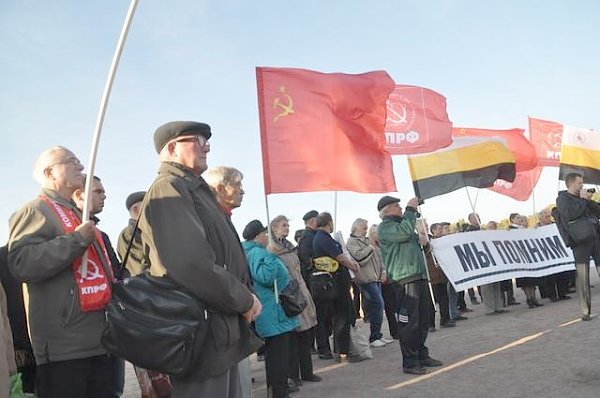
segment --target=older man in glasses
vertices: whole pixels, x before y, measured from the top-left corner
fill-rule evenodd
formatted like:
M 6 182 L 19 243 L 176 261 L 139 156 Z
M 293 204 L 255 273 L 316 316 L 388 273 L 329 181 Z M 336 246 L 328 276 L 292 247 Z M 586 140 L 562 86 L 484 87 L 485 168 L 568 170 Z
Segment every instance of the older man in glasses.
M 100 337 L 105 325 L 104 307 L 110 298 L 109 284 L 112 278 L 112 270 L 104 248 L 102 237 L 91 220 L 81 224 L 81 213 L 71 198 L 74 192 L 83 186 L 82 165 L 71 151 L 63 147 L 54 147 L 43 152 L 37 160 L 34 171 L 34 177 L 41 185 L 42 189 L 38 197 L 18 211 L 10 220 L 9 243 L 9 268 L 16 279 L 27 284 L 29 296 L 28 316 L 33 349 L 37 365 L 37 397 L 49 398 L 111 397 L 111 361 L 100 343 Z M 82 272 L 81 257 L 85 252 L 88 260 L 86 272 Z
M 145 205 L 140 216 L 139 227 L 141 231 L 144 253 L 148 253 L 151 274 L 155 276 L 165 275 L 194 295 L 211 309 L 210 329 L 203 350 L 199 354 L 197 367 L 187 377 L 172 377 L 173 397 L 240 397 L 243 392 L 239 377 L 238 362 L 257 350 L 262 343 L 250 328 L 250 322 L 256 319 L 261 309 L 260 302 L 249 288 L 251 282 L 245 258 L 237 236 L 206 182 L 201 176 L 207 169 L 207 156 L 210 149 L 208 141 L 212 134 L 208 124 L 193 122 L 170 122 L 158 128 L 154 136 L 155 147 L 161 159 L 158 176 L 146 194 Z

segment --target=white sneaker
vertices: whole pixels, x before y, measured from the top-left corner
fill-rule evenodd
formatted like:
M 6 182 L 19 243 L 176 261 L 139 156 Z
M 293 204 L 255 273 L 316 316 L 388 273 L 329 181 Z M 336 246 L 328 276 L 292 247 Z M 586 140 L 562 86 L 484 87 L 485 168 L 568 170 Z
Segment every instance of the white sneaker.
M 376 340 L 374 340 L 374 341 L 370 343 L 370 347 L 376 347 L 374 348 L 382 347 L 386 345 L 387 344 L 380 339 Z
M 391 339 L 387 339 L 383 337 L 379 339 L 381 341 L 385 343 L 385 344 L 389 344 L 394 342 L 395 341 Z

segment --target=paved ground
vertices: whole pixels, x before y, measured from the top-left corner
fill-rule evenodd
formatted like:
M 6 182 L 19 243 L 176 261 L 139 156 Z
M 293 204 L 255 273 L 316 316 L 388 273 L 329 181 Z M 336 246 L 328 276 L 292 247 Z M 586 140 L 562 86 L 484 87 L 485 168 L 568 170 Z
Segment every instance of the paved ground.
M 520 289 L 515 291 L 522 305 L 509 307 L 510 313 L 494 316 L 485 315 L 481 304 L 468 306 L 475 311 L 467 314 L 468 320 L 459 322 L 457 327 L 440 329 L 429 335 L 427 343 L 432 357 L 442 360 L 445 365 L 424 376 L 410 376 L 402 373 L 400 348 L 396 342 L 385 347 L 373 349 L 376 358 L 358 363 L 341 364 L 312 357 L 316 371 L 324 380 L 319 383 L 305 383 L 298 392 L 293 394 L 293 398 L 390 397 L 398 398 L 459 397 L 513 398 L 524 397 L 564 398 L 573 397 L 600 397 L 600 319 L 595 315 L 590 322 L 580 322 L 578 303 L 574 294 L 573 299 L 554 303 L 543 299 L 544 307 L 528 309 Z M 254 398 L 266 398 L 264 366 L 252 356 Z M 133 372 L 128 368 L 125 398 L 140 397 Z M 600 281 L 594 271 L 592 275 L 593 290 L 592 310 L 600 308 Z

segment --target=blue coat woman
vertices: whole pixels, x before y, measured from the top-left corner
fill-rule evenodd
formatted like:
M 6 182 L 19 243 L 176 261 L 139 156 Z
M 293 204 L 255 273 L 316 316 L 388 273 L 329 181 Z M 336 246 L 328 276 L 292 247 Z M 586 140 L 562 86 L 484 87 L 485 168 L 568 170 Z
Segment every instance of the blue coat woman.
M 262 305 L 262 310 L 256 321 L 256 329 L 259 335 L 265 339 L 265 366 L 268 388 L 272 390 L 271 396 L 278 398 L 287 397 L 289 392 L 287 382 L 289 362 L 290 342 L 290 335 L 300 324 L 298 317 L 287 317 L 280 303 L 276 301 L 275 284 L 279 292 L 288 285 L 290 278 L 286 266 L 277 256 L 266 249 L 268 241 L 266 229 L 259 220 L 253 220 L 244 228 L 243 237 L 247 240 L 242 243 L 257 295 Z

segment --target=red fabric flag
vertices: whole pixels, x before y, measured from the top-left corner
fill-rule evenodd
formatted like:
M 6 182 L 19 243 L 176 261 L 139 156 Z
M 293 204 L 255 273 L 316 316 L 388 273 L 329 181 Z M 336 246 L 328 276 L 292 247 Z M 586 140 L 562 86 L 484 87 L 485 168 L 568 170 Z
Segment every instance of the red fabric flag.
M 303 69 L 256 67 L 265 194 L 278 193 L 322 191 L 387 192 L 396 191 L 391 156 L 385 149 L 384 129 L 386 113 L 386 101 L 394 86 L 394 82 L 386 72 L 378 71 L 355 75 L 336 73 L 327 74 Z
M 517 172 L 514 182 L 509 182 L 502 180 L 496 180 L 493 186 L 488 189 L 500 194 L 507 196 L 519 201 L 525 201 L 529 199 L 538 181 L 543 167 L 537 167 L 532 170 Z
M 499 130 L 481 129 L 457 127 L 453 129 L 453 136 L 458 137 L 469 136 L 492 137 L 500 137 L 504 139 L 508 147 L 515 156 L 515 164 L 517 172 L 531 170 L 535 168 L 538 164 L 535 148 L 527 139 L 523 134 L 525 130 L 521 129 Z
M 562 145 L 563 125 L 559 123 L 529 117 L 529 123 L 530 141 L 535 146 L 539 164 L 541 166 L 559 167 L 561 147 Z
M 452 123 L 448 117 L 446 109 L 446 98 L 437 92 L 422 87 L 403 85 L 397 85 L 388 99 L 387 106 L 387 116 L 385 129 L 386 147 L 391 154 L 410 154 L 430 152 L 449 146 L 452 142 Z

